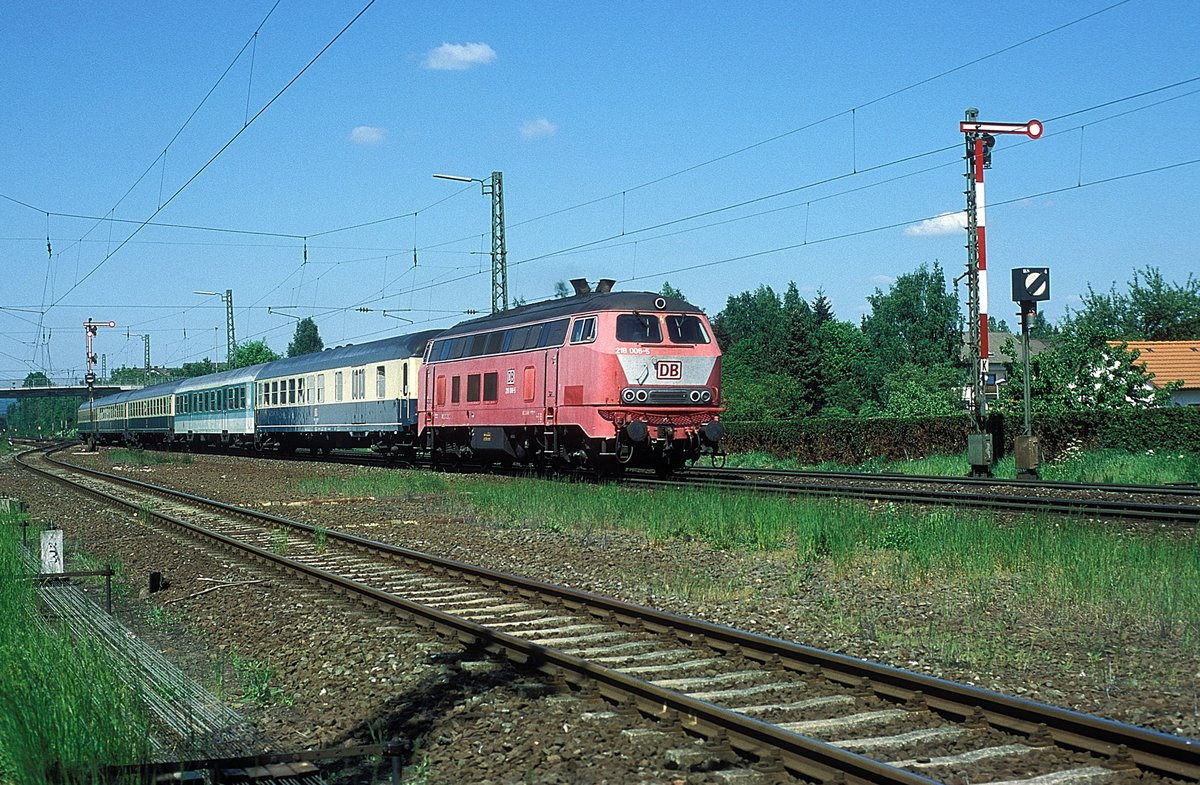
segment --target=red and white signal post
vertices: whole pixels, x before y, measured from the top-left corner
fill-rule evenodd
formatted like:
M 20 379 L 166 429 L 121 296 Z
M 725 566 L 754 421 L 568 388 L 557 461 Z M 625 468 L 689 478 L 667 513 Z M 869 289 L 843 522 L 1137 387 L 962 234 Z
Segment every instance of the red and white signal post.
M 975 417 L 975 429 L 968 439 L 968 452 L 972 475 L 991 476 L 993 455 L 991 435 L 985 432 L 987 417 L 987 404 L 984 396 L 989 354 L 987 323 L 988 319 L 984 171 L 991 166 L 991 150 L 995 143 L 994 134 L 1024 134 L 1035 140 L 1042 135 L 1043 125 L 1035 119 L 1023 124 L 1011 123 L 979 122 L 977 108 L 968 108 L 965 113 L 965 120 L 960 123 L 960 130 L 965 134 L 968 185 L 967 194 L 968 270 L 970 343 L 974 368 L 972 405 Z

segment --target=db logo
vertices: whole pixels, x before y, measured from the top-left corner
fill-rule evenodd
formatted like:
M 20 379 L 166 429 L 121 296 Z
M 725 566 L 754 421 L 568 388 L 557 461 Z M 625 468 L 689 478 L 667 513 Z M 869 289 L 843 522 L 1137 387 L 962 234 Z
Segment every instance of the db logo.
M 656 361 L 656 375 L 658 380 L 678 381 L 682 379 L 682 362 L 677 360 L 664 361 Z

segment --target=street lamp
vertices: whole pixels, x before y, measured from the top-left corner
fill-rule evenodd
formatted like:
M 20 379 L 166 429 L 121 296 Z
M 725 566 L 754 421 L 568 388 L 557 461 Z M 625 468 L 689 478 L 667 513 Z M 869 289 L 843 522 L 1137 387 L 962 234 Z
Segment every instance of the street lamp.
M 492 217 L 492 248 L 491 252 L 492 264 L 492 313 L 507 310 L 507 271 L 502 182 L 502 172 L 494 171 L 489 178 L 485 179 L 443 174 L 433 174 L 434 178 L 466 183 L 477 182 L 481 184 L 482 195 L 491 195 Z
M 233 307 L 233 294 L 232 289 L 227 289 L 223 295 L 218 292 L 198 290 L 194 290 L 193 294 L 208 296 L 219 296 L 226 303 L 227 329 L 227 367 L 232 369 L 236 347 Z

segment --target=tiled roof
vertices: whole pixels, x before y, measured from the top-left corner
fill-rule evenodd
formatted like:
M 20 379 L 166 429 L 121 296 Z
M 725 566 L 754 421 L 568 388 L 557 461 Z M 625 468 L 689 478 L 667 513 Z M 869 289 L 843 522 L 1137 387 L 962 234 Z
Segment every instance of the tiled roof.
M 1159 388 L 1174 380 L 1183 380 L 1183 389 L 1200 389 L 1200 341 L 1132 341 L 1125 343 L 1129 350 L 1136 350 L 1140 352 L 1137 362 L 1144 365 L 1147 371 L 1154 374 L 1153 385 Z M 1108 345 L 1116 347 L 1122 342 L 1109 341 Z

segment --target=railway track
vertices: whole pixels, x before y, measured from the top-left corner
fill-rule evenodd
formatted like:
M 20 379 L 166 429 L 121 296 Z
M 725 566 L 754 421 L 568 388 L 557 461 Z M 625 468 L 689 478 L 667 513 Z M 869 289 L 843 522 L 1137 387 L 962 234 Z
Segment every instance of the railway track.
M 436 557 L 100 473 L 48 463 L 39 470 L 170 525 L 221 544 L 251 558 L 403 616 L 472 647 L 524 663 L 577 690 L 597 692 L 611 704 L 708 739 L 695 755 L 740 756 L 767 783 L 789 774 L 820 782 L 927 783 L 931 780 L 971 782 L 1106 783 L 1200 780 L 1200 743 L 1039 704 L 557 586 Z
M 1025 480 L 803 470 L 704 468 L 698 466 L 667 478 L 632 472 L 619 477 L 621 483 L 654 487 L 681 487 L 704 485 L 720 488 L 784 494 L 841 497 L 914 504 L 963 507 L 1011 512 L 1049 513 L 1122 520 L 1147 521 L 1187 526 L 1200 526 L 1200 489 L 1192 485 L 1137 485 Z M 328 454 L 289 453 L 271 454 L 276 459 L 383 467 L 404 466 L 431 469 L 429 462 L 420 460 L 415 464 L 401 464 L 394 458 L 347 451 L 335 451 Z M 492 467 L 490 471 L 503 474 L 529 474 L 532 470 Z M 570 473 L 572 479 L 596 479 L 588 473 Z M 242 451 L 224 451 L 231 455 L 244 455 Z
M 1006 480 L 831 472 L 712 469 L 696 469 L 672 478 L 627 475 L 622 481 L 630 484 L 663 487 L 705 486 L 726 489 L 798 495 L 849 497 L 892 502 L 998 510 L 1012 512 L 1051 513 L 1124 520 L 1151 521 L 1176 525 L 1195 526 L 1200 524 L 1200 491 L 1194 488 L 1169 486 L 1099 485 L 1080 483 L 1048 483 Z

